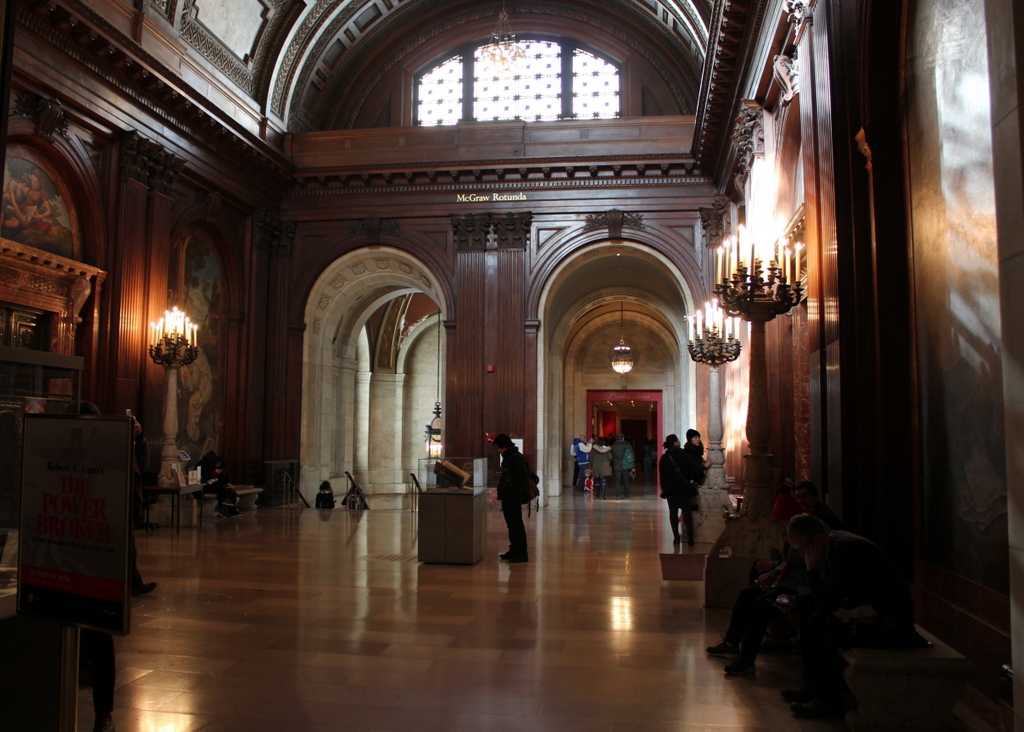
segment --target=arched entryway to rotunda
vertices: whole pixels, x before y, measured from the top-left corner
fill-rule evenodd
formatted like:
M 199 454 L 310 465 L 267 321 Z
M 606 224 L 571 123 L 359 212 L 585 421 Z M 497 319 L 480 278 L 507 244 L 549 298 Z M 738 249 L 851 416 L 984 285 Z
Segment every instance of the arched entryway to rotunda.
M 636 241 L 615 241 L 595 242 L 564 258 L 545 283 L 538 309 L 540 315 L 538 386 L 538 462 L 550 497 L 560 493 L 553 487 L 569 485 L 573 473 L 567 450 L 574 435 L 590 431 L 587 392 L 637 389 L 662 392 L 662 410 L 657 428 L 657 438 L 696 422 L 696 382 L 694 366 L 686 352 L 686 316 L 703 297 L 693 294 L 699 291 L 698 266 L 694 256 L 687 254 L 692 272 L 686 271 L 655 248 Z M 630 373 L 621 376 L 611 369 L 611 351 L 621 336 L 632 349 L 635 362 Z
M 408 474 L 417 470 L 417 461 L 426 455 L 423 435 L 435 401 L 443 402 L 443 384 L 439 383 L 438 372 L 443 373 L 444 335 L 438 324 L 449 310 L 436 276 L 417 258 L 397 248 L 377 246 L 352 250 L 329 265 L 317 280 L 308 297 L 305 314 L 307 328 L 304 336 L 301 433 L 301 489 L 309 501 L 322 480 L 330 480 L 336 489 L 345 490 L 345 471 L 353 474 L 376 507 L 398 507 L 407 493 Z

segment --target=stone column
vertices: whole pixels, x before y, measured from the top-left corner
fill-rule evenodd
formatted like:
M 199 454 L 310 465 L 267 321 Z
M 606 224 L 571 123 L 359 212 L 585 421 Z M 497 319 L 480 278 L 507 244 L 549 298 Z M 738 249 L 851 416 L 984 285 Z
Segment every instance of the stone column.
M 720 379 L 720 366 L 711 364 L 709 374 L 709 399 L 708 430 L 709 456 L 712 466 L 708 469 L 704 488 L 726 488 L 726 483 L 724 451 L 722 447 L 723 429 L 722 409 Z

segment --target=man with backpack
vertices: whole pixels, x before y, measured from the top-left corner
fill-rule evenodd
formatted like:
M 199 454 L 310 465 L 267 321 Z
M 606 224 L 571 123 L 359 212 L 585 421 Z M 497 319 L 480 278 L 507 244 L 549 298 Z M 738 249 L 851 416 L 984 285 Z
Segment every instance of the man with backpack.
M 635 456 L 630 445 L 626 440 L 624 433 L 619 433 L 611 448 L 613 468 L 615 479 L 615 491 L 617 499 L 629 498 L 631 472 L 635 467 Z

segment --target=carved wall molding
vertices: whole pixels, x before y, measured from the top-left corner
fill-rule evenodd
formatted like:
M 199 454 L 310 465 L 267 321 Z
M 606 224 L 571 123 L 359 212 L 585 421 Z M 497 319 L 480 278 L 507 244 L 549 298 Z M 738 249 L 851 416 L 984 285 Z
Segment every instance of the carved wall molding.
M 367 216 L 365 219 L 353 222 L 349 228 L 349 234 L 355 236 L 362 235 L 366 236 L 369 244 L 374 244 L 379 243 L 381 235 L 398 236 L 401 232 L 401 225 L 400 221 L 393 219 L 385 219 L 375 216 Z
M 532 212 L 517 213 L 509 212 L 503 214 L 450 214 L 456 250 L 513 249 L 526 249 L 529 245 L 532 222 Z
M 274 256 L 289 257 L 293 252 L 297 225 L 294 221 L 284 220 L 263 208 L 254 213 L 254 237 L 256 246 Z
M 161 145 L 144 138 L 133 130 L 122 133 L 121 144 L 120 169 L 123 177 L 145 185 L 155 192 L 164 195 L 170 195 L 175 180 L 183 165 L 183 161 L 168 151 Z
M 795 45 L 789 45 L 782 54 L 774 56 L 772 65 L 774 79 L 779 83 L 782 93 L 779 102 L 781 106 L 788 106 L 799 92 L 799 75 L 797 65 L 797 49 Z
M 742 100 L 743 108 L 736 120 L 735 128 L 732 138 L 737 164 L 736 185 L 739 190 L 743 189 L 755 157 L 764 154 L 765 148 L 764 142 L 763 109 L 755 100 Z
M 287 180 L 291 172 L 279 154 L 219 110 L 208 107 L 209 102 L 194 90 L 172 86 L 164 79 L 175 79 L 179 72 L 168 68 L 81 0 L 63 0 L 61 6 L 46 0 L 24 0 L 16 6 L 19 31 L 29 33 L 92 72 L 136 102 L 198 141 L 209 141 L 240 165 L 252 165 L 276 181 Z M 72 73 L 73 65 L 57 62 L 34 44 L 24 42 L 18 34 L 14 40 L 18 49 L 77 86 L 84 84 L 80 73 Z
M 58 353 L 74 354 L 75 327 L 83 321 L 79 314 L 94 289 L 98 292 L 107 275 L 104 270 L 6 239 L 0 239 L 0 301 L 45 311 L 53 314 L 50 328 L 48 350 Z
M 783 10 L 787 13 L 789 22 L 793 27 L 794 37 L 793 44 L 798 45 L 807 25 L 811 20 L 816 0 L 786 0 Z
M 197 17 L 196 0 L 183 0 L 180 28 L 180 36 L 246 93 L 254 98 L 262 86 L 261 79 L 267 72 L 265 67 L 273 65 L 273 59 L 268 57 L 274 46 L 273 40 L 281 30 L 290 26 L 294 15 L 302 10 L 302 3 L 291 3 L 287 0 L 260 0 L 266 10 L 265 20 L 254 41 L 251 55 L 240 58 L 205 27 Z
M 711 208 L 704 207 L 698 208 L 703 236 L 703 242 L 705 249 L 717 248 L 721 245 L 727 232 L 731 230 L 730 209 L 731 200 L 726 196 L 716 196 Z
M 645 229 L 646 227 L 643 221 L 643 215 L 624 212 L 618 209 L 612 209 L 602 214 L 587 215 L 583 230 L 588 231 L 607 228 L 609 237 L 613 239 L 621 238 L 623 226 L 635 229 Z
M 59 100 L 45 97 L 26 91 L 17 91 L 11 113 L 11 117 L 22 117 L 30 120 L 35 124 L 37 133 L 42 138 L 48 142 L 52 143 L 58 135 L 69 140 L 68 123 L 62 106 Z

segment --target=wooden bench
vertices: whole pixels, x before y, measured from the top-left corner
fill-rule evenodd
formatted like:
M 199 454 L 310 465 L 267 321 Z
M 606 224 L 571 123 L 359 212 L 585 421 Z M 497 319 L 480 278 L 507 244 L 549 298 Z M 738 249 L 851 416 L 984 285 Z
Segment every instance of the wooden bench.
M 231 488 L 235 491 L 238 496 L 237 507 L 240 511 L 257 509 L 256 501 L 264 489 L 256 486 L 246 485 L 232 485 Z M 209 516 L 215 515 L 217 507 L 217 499 L 215 494 L 205 494 L 203 501 L 203 509 L 204 515 Z
M 934 636 L 918 629 L 921 635 L 932 643 L 932 647 L 916 649 L 886 649 L 852 648 L 839 651 L 847 664 L 844 674 L 848 686 L 856 701 L 856 708 L 847 713 L 845 722 L 852 732 L 898 732 L 951 730 L 960 728 L 953 718 L 953 707 L 963 692 L 972 668 L 970 661 Z

